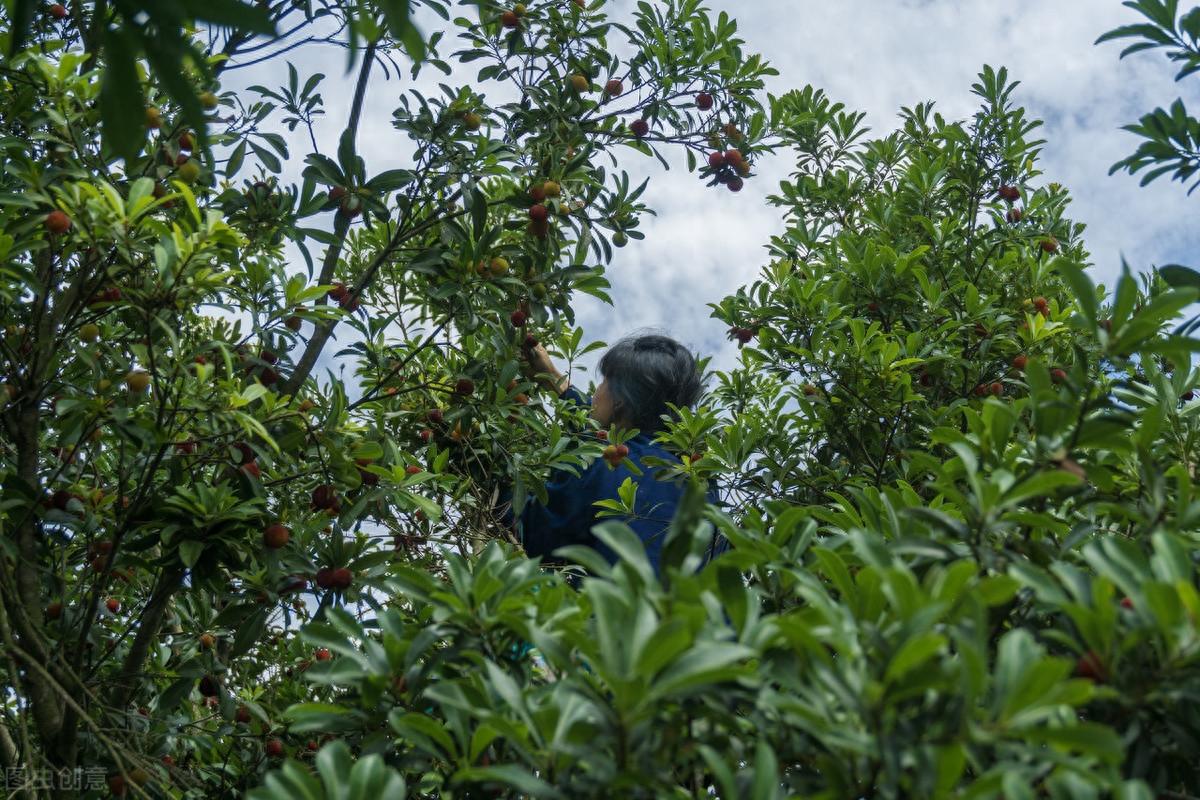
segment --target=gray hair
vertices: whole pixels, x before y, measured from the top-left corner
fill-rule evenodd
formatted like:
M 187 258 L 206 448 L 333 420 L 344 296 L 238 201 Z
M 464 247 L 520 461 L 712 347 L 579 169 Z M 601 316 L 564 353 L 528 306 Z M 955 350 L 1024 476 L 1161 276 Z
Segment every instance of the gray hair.
M 616 410 L 635 427 L 644 432 L 654 432 L 664 427 L 663 416 L 672 413 L 668 403 L 680 408 L 693 406 L 700 397 L 703 386 L 696 357 L 684 346 L 668 336 L 656 333 L 640 333 L 626 337 L 610 347 L 598 363 L 599 372 L 606 381 Z

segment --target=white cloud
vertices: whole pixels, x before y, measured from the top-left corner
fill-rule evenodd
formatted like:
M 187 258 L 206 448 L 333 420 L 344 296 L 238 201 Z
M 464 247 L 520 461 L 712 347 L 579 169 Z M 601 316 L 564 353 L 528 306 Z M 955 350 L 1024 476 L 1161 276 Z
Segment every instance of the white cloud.
M 1174 71 L 1161 53 L 1149 52 L 1118 61 L 1121 42 L 1095 46 L 1094 39 L 1112 28 L 1139 22 L 1140 17 L 1114 0 L 1011 0 L 1003 4 L 959 0 L 767 0 L 709 0 L 713 15 L 725 11 L 738 20 L 747 52 L 759 52 L 782 73 L 768 84 L 774 94 L 812 83 L 849 109 L 865 111 L 875 134 L 891 131 L 900 107 L 932 99 L 942 114 L 953 119 L 972 114 L 979 103 L 969 90 L 983 64 L 1008 67 L 1010 78 L 1021 82 L 1013 97 L 1032 116 L 1047 120 L 1038 137 L 1046 139 L 1041 164 L 1043 180 L 1064 183 L 1074 198 L 1070 216 L 1088 225 L 1084 239 L 1093 255 L 1096 280 L 1112 285 L 1123 253 L 1136 270 L 1170 262 L 1200 264 L 1193 221 L 1200 196 L 1188 199 L 1183 186 L 1163 179 L 1139 189 L 1140 176 L 1108 175 L 1110 165 L 1133 151 L 1139 140 L 1119 128 L 1182 94 L 1194 112 L 1200 112 L 1200 76 L 1174 84 Z M 677 160 L 667 173 L 656 162 L 626 151 L 621 160 L 636 183 L 648 175 L 652 181 L 643 199 L 659 213 L 642 224 L 648 238 L 619 250 L 609 270 L 615 309 L 585 297 L 577 300 L 579 319 L 589 339 L 614 341 L 629 330 L 645 326 L 663 327 L 704 352 L 718 354 L 716 364 L 730 366 L 737 352 L 706 307 L 754 280 L 767 260 L 764 245 L 781 228 L 780 211 L 764 203 L 790 169 L 786 153 L 758 162 L 759 174 L 737 196 L 720 187 L 707 188 Z M 412 147 L 389 124 L 395 96 L 412 85 L 406 73 L 373 87 L 359 144 L 373 173 L 405 162 Z M 349 105 L 353 76 L 343 77 L 341 54 L 324 69 L 331 76 L 325 89 L 327 114 L 320 134 L 332 155 Z M 425 92 L 438 82 L 472 82 L 473 68 L 465 77 L 448 79 L 431 70 L 420 83 Z M 633 0 L 616 0 L 613 15 L 633 7 Z M 457 48 L 446 41 L 444 53 Z

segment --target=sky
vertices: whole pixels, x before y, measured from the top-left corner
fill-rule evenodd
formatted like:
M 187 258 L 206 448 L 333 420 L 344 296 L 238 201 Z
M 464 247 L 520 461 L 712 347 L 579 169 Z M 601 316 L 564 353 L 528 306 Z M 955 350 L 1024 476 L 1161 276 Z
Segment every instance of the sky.
M 1115 0 L 1012 0 L 1002 3 L 965 0 L 755 0 L 754 4 L 712 0 L 706 5 L 735 17 L 747 51 L 760 53 L 781 73 L 768 81 L 767 90 L 776 95 L 810 83 L 851 110 L 863 110 L 874 133 L 883 135 L 896 128 L 898 109 L 931 99 L 946 118 L 968 118 L 979 105 L 969 89 L 984 64 L 1007 67 L 1012 80 L 1021 81 L 1013 96 L 1030 117 L 1044 120 L 1041 181 L 1062 183 L 1074 197 L 1068 216 L 1087 225 L 1083 238 L 1092 255 L 1094 281 L 1111 286 L 1120 271 L 1122 254 L 1135 272 L 1169 263 L 1195 264 L 1200 235 L 1194 223 L 1200 194 L 1188 199 L 1185 186 L 1164 178 L 1140 188 L 1141 175 L 1108 174 L 1111 165 L 1134 151 L 1140 139 L 1120 128 L 1182 96 L 1190 108 L 1200 109 L 1200 75 L 1175 84 L 1173 67 L 1156 51 L 1118 59 L 1121 43 L 1093 44 L 1107 30 L 1141 21 L 1141 17 Z M 653 178 L 645 199 L 659 214 L 643 226 L 648 238 L 624 249 L 610 269 L 615 309 L 586 301 L 579 303 L 581 325 L 589 337 L 609 341 L 640 325 L 661 325 L 715 358 L 714 365 L 732 365 L 737 347 L 726 341 L 725 326 L 708 317 L 708 304 L 757 279 L 766 261 L 764 243 L 784 229 L 779 212 L 764 202 L 791 169 L 787 152 L 759 161 L 758 175 L 737 196 L 720 190 L 697 191 L 695 178 L 679 168 L 667 174 L 650 163 L 628 167 Z
M 1140 140 L 1120 127 L 1181 96 L 1193 111 L 1200 111 L 1200 75 L 1174 83 L 1175 70 L 1159 51 L 1118 58 L 1122 43 L 1093 44 L 1106 31 L 1142 20 L 1117 0 L 1012 0 L 1003 3 L 967 0 L 707 0 L 713 15 L 725 10 L 738 21 L 745 52 L 759 52 L 781 74 L 768 80 L 767 90 L 776 95 L 811 84 L 851 110 L 864 111 L 874 134 L 884 135 L 895 128 L 900 107 L 932 100 L 945 118 L 968 118 L 979 105 L 969 89 L 984 64 L 1007 67 L 1011 80 L 1020 81 L 1013 98 L 1032 118 L 1044 119 L 1041 181 L 1062 183 L 1075 198 L 1067 216 L 1088 226 L 1083 239 L 1092 256 L 1094 280 L 1111 287 L 1124 257 L 1135 272 L 1170 263 L 1200 265 L 1195 253 L 1200 237 L 1193 222 L 1200 197 L 1188 198 L 1185 186 L 1164 178 L 1140 188 L 1141 175 L 1109 174 L 1110 165 L 1133 152 Z M 787 151 L 756 160 L 757 175 L 736 195 L 720 187 L 708 188 L 678 160 L 668 172 L 655 160 L 625 150 L 622 166 L 636 183 L 651 178 L 643 200 L 658 213 L 641 224 L 646 237 L 619 250 L 608 270 L 614 306 L 580 295 L 574 304 L 587 340 L 611 342 L 636 329 L 651 327 L 671 333 L 722 369 L 736 365 L 737 349 L 707 306 L 755 280 L 767 262 L 766 242 L 783 229 L 781 211 L 764 202 L 791 170 Z M 407 74 L 372 90 L 359 145 L 372 173 L 394 165 L 397 133 L 390 125 L 391 99 L 407 87 Z M 332 153 L 352 94 L 350 79 L 335 61 L 326 67 L 326 117 L 317 133 Z M 609 14 L 628 17 L 635 0 L 612 0 Z M 431 79 L 454 82 L 430 70 Z

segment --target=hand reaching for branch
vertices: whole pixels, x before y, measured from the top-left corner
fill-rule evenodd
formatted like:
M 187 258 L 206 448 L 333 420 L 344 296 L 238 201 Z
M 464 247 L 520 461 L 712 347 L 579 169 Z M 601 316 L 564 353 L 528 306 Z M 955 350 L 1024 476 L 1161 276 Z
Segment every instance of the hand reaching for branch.
M 569 382 L 560 370 L 556 366 L 542 344 L 529 336 L 522 348 L 522 360 L 524 364 L 524 372 L 527 376 L 536 380 L 543 389 L 560 394 L 569 386 Z

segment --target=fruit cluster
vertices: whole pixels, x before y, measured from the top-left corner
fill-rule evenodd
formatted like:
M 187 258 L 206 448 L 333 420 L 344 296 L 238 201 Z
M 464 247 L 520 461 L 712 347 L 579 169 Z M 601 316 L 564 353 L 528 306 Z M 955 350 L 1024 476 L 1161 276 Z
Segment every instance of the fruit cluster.
M 728 331 L 729 337 L 735 339 L 741 344 L 747 344 L 752 340 L 755 335 L 753 329 L 737 326 L 733 326 Z
M 623 444 L 618 445 L 610 445 L 605 448 L 603 452 L 603 457 L 608 463 L 614 467 L 618 467 L 629 454 L 629 448 Z
M 750 174 L 750 166 L 738 149 L 730 149 L 723 152 L 718 151 L 711 153 L 708 160 L 710 169 L 715 180 L 727 186 L 730 191 L 739 192 L 744 186 L 743 177 Z
M 353 583 L 353 573 L 349 569 L 344 567 L 335 569 L 324 567 L 317 571 L 314 581 L 317 586 L 324 589 L 332 589 L 336 591 L 343 591 L 351 587 Z
M 343 283 L 339 282 L 335 282 L 332 289 L 328 290 L 328 295 L 331 299 L 336 300 L 341 308 L 349 312 L 357 311 L 359 307 L 359 300 L 357 296 L 353 295 L 347 286 Z

